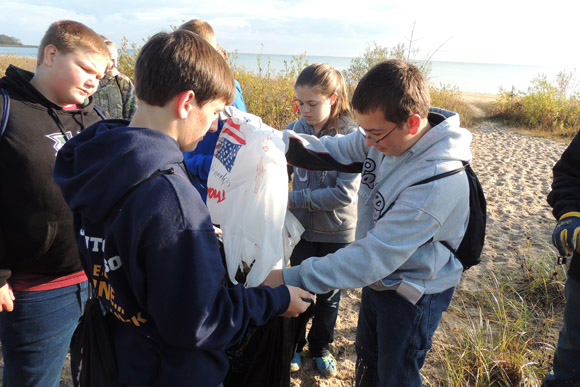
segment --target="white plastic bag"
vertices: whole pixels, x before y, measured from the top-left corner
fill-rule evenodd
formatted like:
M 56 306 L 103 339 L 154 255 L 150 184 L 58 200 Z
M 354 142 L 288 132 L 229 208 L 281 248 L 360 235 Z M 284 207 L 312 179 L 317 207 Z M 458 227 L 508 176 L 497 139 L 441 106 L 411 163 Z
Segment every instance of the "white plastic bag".
M 239 267 L 246 275 L 245 286 L 254 287 L 259 285 L 274 267 L 281 268 L 285 266 L 293 247 L 304 230 L 296 227 L 297 219 L 287 216 L 288 184 L 284 151 L 285 147 L 280 132 L 264 124 L 253 116 L 245 113 L 244 117 L 231 117 L 225 122 L 217 142 L 208 179 L 207 204 L 214 224 L 219 224 L 223 232 L 223 241 L 229 279 L 236 284 L 235 276 Z M 288 217 L 288 228 L 284 227 Z
M 285 257 L 284 266 L 289 260 L 291 255 L 294 248 L 299 242 L 304 231 L 305 230 L 300 221 L 287 209 L 284 225 L 284 259 Z M 275 267 L 278 268 L 284 268 L 282 267 Z

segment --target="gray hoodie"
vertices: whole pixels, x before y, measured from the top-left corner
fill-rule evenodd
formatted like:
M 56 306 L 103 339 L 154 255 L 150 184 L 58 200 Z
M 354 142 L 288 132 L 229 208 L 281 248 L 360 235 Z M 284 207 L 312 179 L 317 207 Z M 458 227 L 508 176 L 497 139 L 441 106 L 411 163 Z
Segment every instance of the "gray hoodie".
M 349 243 L 354 241 L 357 218 L 357 197 L 356 193 L 359 188 L 360 180 L 360 173 L 348 173 L 333 171 L 313 171 L 296 167 L 294 170 L 293 189 L 289 194 L 289 208 L 305 228 L 302 238 L 311 242 L 336 243 Z M 314 128 L 302 118 L 289 124 L 286 129 L 290 129 L 297 133 L 314 135 Z M 339 122 L 338 134 L 333 127 L 331 134 L 344 135 L 356 131 L 357 126 L 353 121 L 347 118 L 343 118 Z
M 387 156 L 373 147 L 366 147 L 364 136 L 358 131 L 345 136 L 316 138 L 285 131 L 284 138 L 292 152 L 302 147 L 306 152 L 299 152 L 299 160 L 294 160 L 291 154 L 286 155 L 290 162 L 306 167 L 313 161 L 304 156 L 310 154 L 320 158 L 328 155 L 343 165 L 362 165 L 362 178 L 358 196 L 358 218 L 355 242 L 346 247 L 324 257 L 307 259 L 300 266 L 284 269 L 285 284 L 301 287 L 319 295 L 334 289 L 347 289 L 369 286 L 376 290 L 395 290 L 414 303 L 424 294 L 439 293 L 459 284 L 463 266 L 440 241 L 447 241 L 454 249 L 459 245 L 467 227 L 469 208 L 469 188 L 465 172 L 413 187 L 413 184 L 429 177 L 460 167 L 463 161 L 471 161 L 470 145 L 472 137 L 469 131 L 459 127 L 459 114 L 436 108 L 430 108 L 429 120 L 433 127 L 427 132 L 408 150 L 399 156 Z

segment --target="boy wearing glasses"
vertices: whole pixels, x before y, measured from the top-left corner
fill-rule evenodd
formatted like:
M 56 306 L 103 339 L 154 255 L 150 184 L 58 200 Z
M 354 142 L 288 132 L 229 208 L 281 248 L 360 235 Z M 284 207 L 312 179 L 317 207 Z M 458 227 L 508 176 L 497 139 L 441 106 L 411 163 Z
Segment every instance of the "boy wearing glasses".
M 323 257 L 306 259 L 301 265 L 272 272 L 266 282 L 273 285 L 284 282 L 320 294 L 336 288 L 347 289 L 363 287 L 356 342 L 357 357 L 356 386 L 417 386 L 422 384 L 420 371 L 432 342 L 432 337 L 461 277 L 462 265 L 440 241 L 447 241 L 454 249 L 459 246 L 468 224 L 469 188 L 465 173 L 460 173 L 424 184 L 412 186 L 419 181 L 456 168 L 471 160 L 470 144 L 472 136 L 468 131 L 459 127 L 459 116 L 455 113 L 431 107 L 428 85 L 422 73 L 413 65 L 400 60 L 389 60 L 376 65 L 360 81 L 354 93 L 352 103 L 360 130 L 344 136 L 317 138 L 285 131 L 288 148 L 287 159 L 290 164 L 307 169 L 336 169 L 347 172 L 363 172 L 358 197 L 358 219 L 355 243 Z

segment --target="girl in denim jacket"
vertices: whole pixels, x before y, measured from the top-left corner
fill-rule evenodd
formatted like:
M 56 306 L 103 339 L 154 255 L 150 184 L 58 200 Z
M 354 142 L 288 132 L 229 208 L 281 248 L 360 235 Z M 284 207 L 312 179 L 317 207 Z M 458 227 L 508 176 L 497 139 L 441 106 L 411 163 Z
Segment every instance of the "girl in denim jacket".
M 321 257 L 336 251 L 354 241 L 357 215 L 357 193 L 360 181 L 360 174 L 331 171 L 311 171 L 289 166 L 289 172 L 293 174 L 293 189 L 289 194 L 289 208 L 305 228 L 301 241 L 296 246 L 290 259 L 292 266 L 298 265 L 304 260 L 313 256 Z M 296 99 L 302 118 L 289 124 L 286 128 L 296 132 L 319 136 L 345 135 L 356 130 L 357 126 L 353 121 L 343 76 L 340 72 L 328 64 L 317 63 L 306 67 L 298 77 L 295 85 Z M 308 311 L 298 318 L 297 345 L 290 369 L 295 372 L 300 369 L 304 346 L 306 345 L 306 327 L 309 317 L 313 316 L 312 326 L 308 335 L 309 354 L 314 358 L 318 370 L 324 377 L 331 377 L 337 374 L 335 361 L 329 350 L 329 345 L 333 339 L 340 298 L 340 290 L 333 290 L 327 293 L 317 295 L 316 303 Z

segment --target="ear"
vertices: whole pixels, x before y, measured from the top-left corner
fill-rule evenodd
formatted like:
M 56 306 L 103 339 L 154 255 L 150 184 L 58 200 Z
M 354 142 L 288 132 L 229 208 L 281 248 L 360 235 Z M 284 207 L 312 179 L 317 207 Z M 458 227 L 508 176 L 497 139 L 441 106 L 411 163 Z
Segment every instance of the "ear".
M 190 113 L 197 104 L 195 98 L 195 94 L 192 90 L 188 90 L 182 92 L 177 95 L 176 100 L 176 104 L 177 114 L 180 119 L 186 119 Z
M 338 96 L 336 92 L 334 92 L 330 97 L 330 102 L 331 106 L 335 103 Z
M 49 44 L 44 48 L 43 55 L 43 64 L 48 67 L 51 67 L 54 61 L 54 59 L 58 53 L 59 52 L 58 48 L 54 45 L 53 44 Z
M 409 134 L 414 135 L 416 135 L 419 131 L 421 127 L 421 124 L 422 120 L 419 114 L 413 114 L 408 118 L 407 123 L 409 126 Z

